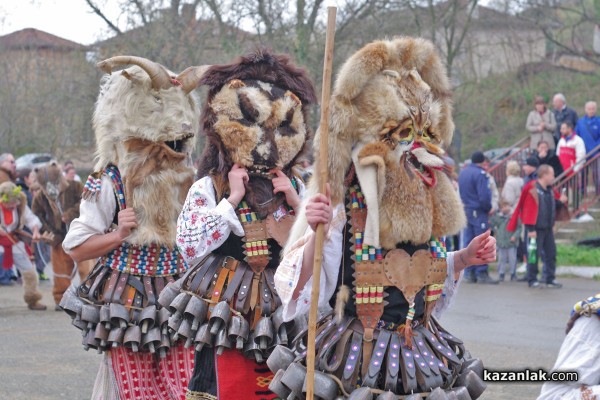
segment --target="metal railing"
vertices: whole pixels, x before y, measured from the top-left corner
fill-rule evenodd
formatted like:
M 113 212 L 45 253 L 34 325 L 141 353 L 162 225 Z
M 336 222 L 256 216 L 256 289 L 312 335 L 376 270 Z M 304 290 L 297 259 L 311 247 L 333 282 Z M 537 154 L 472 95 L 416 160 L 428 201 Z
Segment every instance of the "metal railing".
M 586 159 L 580 169 L 578 165 L 572 166 L 566 170 L 554 180 L 554 187 L 561 193 L 567 194 L 569 201 L 569 209 L 573 217 L 583 212 L 587 212 L 588 207 L 600 199 L 600 144 L 586 154 Z
M 509 161 L 514 160 L 518 161 L 520 165 L 524 164 L 526 159 L 530 153 L 530 134 L 517 142 L 500 154 L 493 158 L 490 162 L 491 167 L 489 167 L 487 171 L 495 180 L 498 188 L 502 188 L 506 180 L 506 165 Z

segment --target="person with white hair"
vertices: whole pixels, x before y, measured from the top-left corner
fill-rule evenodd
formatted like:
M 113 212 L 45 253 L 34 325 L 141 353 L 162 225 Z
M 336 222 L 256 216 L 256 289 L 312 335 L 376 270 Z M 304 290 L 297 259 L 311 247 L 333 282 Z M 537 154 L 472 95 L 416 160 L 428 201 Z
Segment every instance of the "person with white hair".
M 577 124 L 578 116 L 575 110 L 571 108 L 567 107 L 566 98 L 562 93 L 556 93 L 553 98 L 553 111 L 555 116 L 556 124 L 556 129 L 554 133 L 554 140 L 556 145 L 561 136 L 560 127 L 562 123 L 566 122 L 570 122 L 574 128 Z
M 593 101 L 588 101 L 585 105 L 585 115 L 579 119 L 575 127 L 575 130 L 579 136 L 583 139 L 587 153 L 591 152 L 594 148 L 600 144 L 600 117 L 596 115 L 597 109 L 597 104 Z

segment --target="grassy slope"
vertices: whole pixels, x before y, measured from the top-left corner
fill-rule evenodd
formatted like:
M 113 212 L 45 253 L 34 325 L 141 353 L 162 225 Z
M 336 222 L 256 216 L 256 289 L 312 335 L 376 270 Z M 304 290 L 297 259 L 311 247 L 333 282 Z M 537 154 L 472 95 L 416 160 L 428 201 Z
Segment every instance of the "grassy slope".
M 575 108 L 579 115 L 583 114 L 585 101 L 592 100 L 600 102 L 600 72 L 593 75 L 574 72 L 545 65 L 537 65 L 529 68 L 529 72 L 512 73 L 490 77 L 477 83 L 466 83 L 455 89 L 454 95 L 455 105 L 454 117 L 456 125 L 462 134 L 461 159 L 466 159 L 473 151 L 509 146 L 527 134 L 524 127 L 528 113 L 533 109 L 533 99 L 536 94 L 540 94 L 550 101 L 554 93 L 561 92 L 565 95 L 569 106 Z

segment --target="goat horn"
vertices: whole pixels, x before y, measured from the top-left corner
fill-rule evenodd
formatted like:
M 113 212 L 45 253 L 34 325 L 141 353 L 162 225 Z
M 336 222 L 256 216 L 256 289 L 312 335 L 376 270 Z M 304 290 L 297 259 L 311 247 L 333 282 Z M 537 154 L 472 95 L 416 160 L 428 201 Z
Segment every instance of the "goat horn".
M 187 68 L 175 78 L 180 82 L 185 93 L 188 94 L 196 88 L 197 88 L 200 81 L 203 76 L 210 66 L 211 65 L 205 65 L 201 66 L 193 66 Z
M 152 87 L 157 90 L 168 88 L 172 86 L 169 75 L 165 69 L 159 64 L 141 57 L 131 56 L 116 56 L 100 62 L 96 65 L 105 73 L 111 74 L 114 67 L 122 65 L 136 65 L 143 69 L 150 77 L 152 82 Z

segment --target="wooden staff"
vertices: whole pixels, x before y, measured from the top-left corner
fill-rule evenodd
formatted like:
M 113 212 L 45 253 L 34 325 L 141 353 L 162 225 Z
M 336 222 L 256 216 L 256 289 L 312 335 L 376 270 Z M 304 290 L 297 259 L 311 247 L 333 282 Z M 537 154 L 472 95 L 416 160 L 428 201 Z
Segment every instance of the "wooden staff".
M 317 172 L 319 179 L 319 192 L 325 195 L 328 178 L 328 140 L 330 92 L 332 69 L 336 14 L 336 6 L 328 6 L 328 14 L 322 88 L 321 111 L 319 129 L 320 134 L 319 149 L 319 168 Z M 325 233 L 323 224 L 318 224 L 316 232 L 315 249 L 313 264 L 313 276 L 310 311 L 308 325 L 306 396 L 307 400 L 312 400 L 314 396 L 315 348 L 317 316 L 323 248 Z

